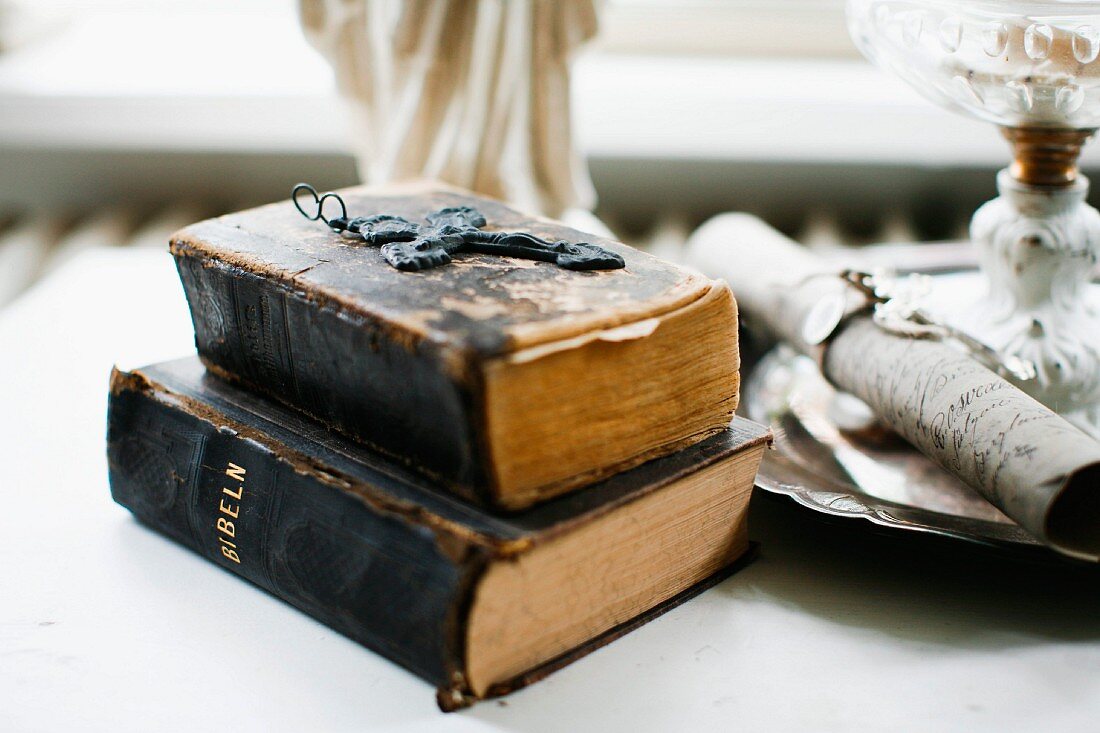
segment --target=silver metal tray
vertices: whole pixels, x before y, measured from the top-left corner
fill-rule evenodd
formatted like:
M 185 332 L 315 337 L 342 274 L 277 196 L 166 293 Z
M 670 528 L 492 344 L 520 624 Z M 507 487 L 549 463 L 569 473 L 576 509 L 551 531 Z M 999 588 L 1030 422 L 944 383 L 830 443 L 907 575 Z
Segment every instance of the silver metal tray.
M 864 519 L 884 527 L 941 535 L 1028 554 L 1057 556 L 974 491 L 960 482 L 892 433 L 860 419 L 863 406 L 848 395 L 839 394 L 824 380 L 813 361 L 779 345 L 754 363 L 749 356 L 743 364 L 744 383 L 741 411 L 752 420 L 771 425 L 776 434 L 775 450 L 767 452 L 756 481 L 758 488 L 787 496 L 807 508 L 830 515 Z M 841 424 L 851 425 L 851 430 L 840 429 Z

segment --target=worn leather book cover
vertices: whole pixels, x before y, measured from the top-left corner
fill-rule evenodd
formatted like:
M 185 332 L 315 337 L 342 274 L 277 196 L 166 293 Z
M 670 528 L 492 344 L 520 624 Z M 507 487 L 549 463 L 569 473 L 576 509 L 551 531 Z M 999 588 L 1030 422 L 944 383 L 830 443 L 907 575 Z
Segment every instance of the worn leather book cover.
M 500 517 L 433 487 L 429 482 L 294 411 L 213 377 L 193 358 L 111 375 L 107 453 L 113 497 L 145 524 L 264 589 L 436 685 L 441 708 L 451 709 L 525 685 L 616 637 L 730 574 L 748 550 L 745 514 L 752 483 L 769 432 L 745 419 L 693 446 L 521 513 Z
M 495 201 L 427 184 L 381 189 L 358 188 L 341 191 L 349 216 L 397 216 L 423 227 L 434 212 L 451 207 L 473 207 L 485 217 L 484 231 L 528 233 L 550 242 L 591 243 L 623 257 L 622 269 L 576 271 L 548 262 L 484 253 L 456 253 L 449 263 L 416 272 L 401 271 L 387 261 L 378 245 L 349 240 L 318 222 L 305 219 L 290 200 L 195 224 L 174 235 L 171 245 L 191 309 L 200 357 L 219 376 L 273 397 L 427 475 L 465 498 L 500 509 L 518 510 L 702 440 L 726 428 L 738 403 L 737 307 L 727 286 L 618 243 L 519 213 Z

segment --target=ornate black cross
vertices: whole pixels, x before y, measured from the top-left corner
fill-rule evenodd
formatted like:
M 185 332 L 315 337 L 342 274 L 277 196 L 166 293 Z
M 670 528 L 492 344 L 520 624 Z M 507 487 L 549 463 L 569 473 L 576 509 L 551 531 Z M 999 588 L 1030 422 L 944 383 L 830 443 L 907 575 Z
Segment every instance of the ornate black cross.
M 527 233 L 489 232 L 481 229 L 488 222 L 475 208 L 465 206 L 444 208 L 426 216 L 427 224 L 418 224 L 396 216 L 388 215 L 348 218 L 345 202 L 334 192 L 319 194 L 310 184 L 300 183 L 292 190 L 292 199 L 299 212 L 308 219 L 322 221 L 335 231 L 350 239 L 381 246 L 381 253 L 390 265 L 402 271 L 418 271 L 449 263 L 455 253 L 469 252 L 529 259 L 553 263 L 562 268 L 573 270 L 619 269 L 626 266 L 621 256 L 604 248 L 586 242 L 548 241 Z M 341 215 L 327 219 L 323 218 L 323 207 L 328 198 L 339 202 Z M 305 210 L 299 197 L 303 191 L 313 196 L 316 210 L 312 215 Z

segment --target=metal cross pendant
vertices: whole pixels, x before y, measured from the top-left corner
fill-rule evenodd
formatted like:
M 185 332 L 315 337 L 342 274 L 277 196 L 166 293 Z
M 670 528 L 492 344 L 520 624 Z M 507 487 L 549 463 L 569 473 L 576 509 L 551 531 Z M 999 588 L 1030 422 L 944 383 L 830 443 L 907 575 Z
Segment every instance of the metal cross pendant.
M 300 183 L 292 190 L 292 199 L 299 212 L 309 220 L 320 220 L 347 238 L 381 246 L 381 253 L 388 263 L 401 271 L 419 271 L 450 263 L 454 254 L 464 252 L 514 257 L 549 262 L 565 269 L 576 270 L 620 269 L 626 266 L 621 256 L 604 248 L 586 242 L 548 241 L 527 233 L 490 232 L 480 229 L 486 225 L 486 218 L 475 209 L 466 206 L 445 208 L 428 215 L 425 224 L 419 224 L 400 217 L 388 215 L 348 218 L 345 203 L 337 194 L 330 192 L 319 195 L 310 184 Z M 328 198 L 339 202 L 341 215 L 327 219 L 323 217 L 323 205 Z M 316 210 L 312 215 L 305 210 L 299 197 L 303 191 L 313 196 Z

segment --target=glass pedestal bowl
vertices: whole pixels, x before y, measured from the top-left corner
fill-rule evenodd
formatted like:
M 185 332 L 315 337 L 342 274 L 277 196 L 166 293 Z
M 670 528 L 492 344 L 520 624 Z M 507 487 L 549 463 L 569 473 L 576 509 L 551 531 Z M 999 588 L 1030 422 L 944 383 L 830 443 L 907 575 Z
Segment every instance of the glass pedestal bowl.
M 1100 436 L 1100 288 L 1090 282 L 1100 253 L 1100 213 L 1085 202 L 1089 181 L 1076 170 L 1080 150 L 1100 125 L 1100 2 L 1069 0 L 1018 2 L 1008 0 L 848 0 L 850 33 L 864 55 L 943 107 L 997 124 L 1011 145 L 1014 160 L 996 178 L 1000 196 L 978 209 L 971 223 L 971 238 L 978 247 L 983 279 L 971 298 L 958 298 L 960 289 L 953 285 L 931 309 L 1004 355 L 1032 363 L 1036 375 L 1018 385 L 1087 431 Z

